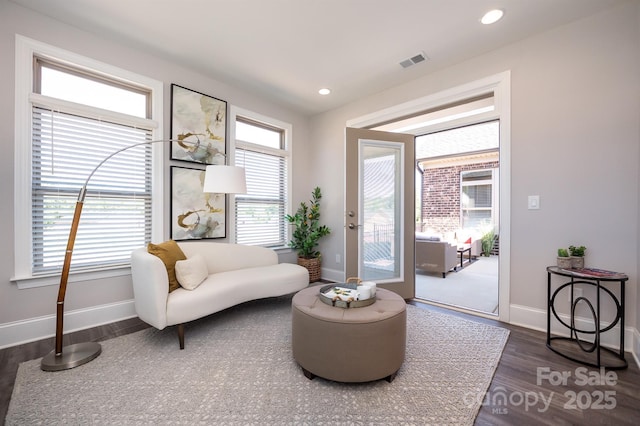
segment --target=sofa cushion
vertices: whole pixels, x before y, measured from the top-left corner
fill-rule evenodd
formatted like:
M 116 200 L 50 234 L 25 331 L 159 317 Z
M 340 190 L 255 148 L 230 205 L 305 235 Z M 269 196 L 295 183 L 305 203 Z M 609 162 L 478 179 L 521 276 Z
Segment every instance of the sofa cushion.
M 160 258 L 163 262 L 167 270 L 169 285 L 169 293 L 181 287 L 177 279 L 175 271 L 175 263 L 180 260 L 185 260 L 186 257 L 181 249 L 176 242 L 172 240 L 169 240 L 159 244 L 149 243 L 147 249 L 148 252 Z
M 199 286 L 208 276 L 208 270 L 206 262 L 200 254 L 196 254 L 184 260 L 180 260 L 175 263 L 175 271 L 178 282 L 184 288 L 188 290 L 193 290 Z
M 183 323 L 193 320 L 247 301 L 269 297 L 274 297 L 296 292 L 308 285 L 308 271 L 299 265 L 287 263 L 273 265 L 212 274 L 194 291 L 189 291 L 181 288 L 168 295 L 166 306 L 166 313 L 167 325 L 171 325 Z

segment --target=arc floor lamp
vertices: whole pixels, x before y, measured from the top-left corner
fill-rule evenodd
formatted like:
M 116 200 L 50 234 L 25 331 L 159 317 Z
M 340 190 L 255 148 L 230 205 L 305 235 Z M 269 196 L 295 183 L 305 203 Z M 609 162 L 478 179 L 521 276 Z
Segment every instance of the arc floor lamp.
M 94 342 L 87 342 L 74 344 L 63 347 L 63 332 L 64 304 L 73 249 L 88 184 L 96 171 L 105 163 L 113 157 L 124 151 L 138 146 L 159 143 L 179 142 L 171 139 L 164 139 L 136 143 L 116 151 L 105 158 L 92 170 L 79 192 L 70 229 L 60 281 L 56 309 L 56 326 L 55 349 L 44 357 L 41 362 L 41 369 L 45 371 L 57 371 L 64 370 L 79 366 L 89 362 L 101 354 L 101 344 Z M 224 165 L 207 165 L 205 172 L 205 177 L 203 185 L 203 192 L 214 193 L 246 193 L 246 183 L 244 169 L 240 167 Z

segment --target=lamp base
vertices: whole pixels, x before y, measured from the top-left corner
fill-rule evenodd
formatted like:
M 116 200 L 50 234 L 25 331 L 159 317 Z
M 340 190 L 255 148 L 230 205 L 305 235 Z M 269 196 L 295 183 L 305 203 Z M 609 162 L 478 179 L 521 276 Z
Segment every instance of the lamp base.
M 41 362 L 41 369 L 44 371 L 59 371 L 73 368 L 87 363 L 96 358 L 101 352 L 101 345 L 94 342 L 87 342 L 85 343 L 79 343 L 63 347 L 61 355 L 57 356 L 56 357 L 55 350 L 46 355 Z

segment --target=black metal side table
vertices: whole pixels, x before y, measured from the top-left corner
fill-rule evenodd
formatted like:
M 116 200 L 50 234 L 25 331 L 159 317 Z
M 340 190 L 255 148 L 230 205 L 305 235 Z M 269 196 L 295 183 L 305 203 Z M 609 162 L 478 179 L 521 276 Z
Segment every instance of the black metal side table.
M 624 347 L 625 287 L 628 276 L 621 273 L 596 269 L 563 269 L 556 266 L 548 266 L 547 271 L 548 278 L 547 289 L 548 300 L 547 315 L 547 335 L 546 346 L 556 353 L 570 360 L 597 368 L 603 367 L 614 370 L 627 368 L 628 364 L 625 358 Z M 574 342 L 586 353 L 595 353 L 595 363 L 575 358 L 564 352 L 562 348 L 553 345 L 553 342 L 562 340 Z M 555 304 L 558 293 L 563 289 L 568 287 L 571 295 L 571 307 L 570 324 L 566 323 L 557 313 Z M 584 303 L 589 309 L 593 317 L 594 325 L 594 330 L 584 330 L 576 326 L 575 309 L 579 303 Z M 601 295 L 608 295 L 616 307 L 616 316 L 608 325 L 601 327 L 600 320 Z M 619 323 L 620 328 L 619 345 L 618 352 L 601 346 L 600 340 L 601 334 L 610 330 Z M 588 298 L 581 296 L 574 298 L 574 287 L 578 284 L 596 287 L 596 297 L 595 306 Z M 570 333 L 570 337 L 556 336 L 551 337 L 551 313 Z M 569 281 L 560 285 L 552 294 L 552 275 L 568 277 Z M 619 300 L 611 290 L 601 285 L 602 282 L 617 282 L 620 286 L 620 297 Z M 602 350 L 612 354 L 615 363 L 603 363 L 601 357 Z M 578 334 L 593 335 L 593 342 L 588 342 L 580 338 Z
M 472 261 L 471 249 L 471 245 L 464 245 L 466 246 L 461 246 L 457 248 L 457 252 L 460 256 L 460 269 L 464 268 L 463 256 L 466 251 L 468 254 L 468 261 L 470 265 Z

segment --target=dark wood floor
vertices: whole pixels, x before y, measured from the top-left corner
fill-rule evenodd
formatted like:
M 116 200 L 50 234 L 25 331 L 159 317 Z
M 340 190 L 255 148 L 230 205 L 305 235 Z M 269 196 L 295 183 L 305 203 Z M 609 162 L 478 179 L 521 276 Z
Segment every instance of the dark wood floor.
M 511 333 L 486 397 L 478 396 L 484 401 L 476 420 L 476 425 L 640 425 L 640 371 L 632 357 L 627 353 L 630 368 L 607 373 L 603 376 L 597 369 L 577 370 L 581 366 L 550 351 L 545 345 L 546 338 L 544 333 L 444 309 L 419 302 L 409 302 L 419 308 L 436 310 L 509 329 Z M 8 408 L 19 363 L 44 356 L 54 347 L 53 338 L 0 350 L 0 417 L 3 425 Z M 65 345 L 88 341 L 100 341 L 141 330 L 148 326 L 137 319 L 132 319 L 70 334 L 65 336 Z M 545 377 L 557 378 L 564 372 L 570 372 L 565 384 L 554 384 Z M 607 380 L 608 384 L 594 383 Z M 538 385 L 539 375 L 542 380 Z
M 475 425 L 582 425 L 640 425 L 640 371 L 631 354 L 625 354 L 630 367 L 624 370 L 608 371 L 603 374 L 596 368 L 586 367 L 558 355 L 546 347 L 546 333 L 501 323 L 497 321 L 465 314 L 417 302 L 409 302 L 420 308 L 437 310 L 510 330 L 509 338 L 476 420 Z M 581 359 L 581 353 L 569 347 L 570 354 Z M 561 374 L 570 374 L 562 384 Z M 558 382 L 552 381 L 558 377 Z

